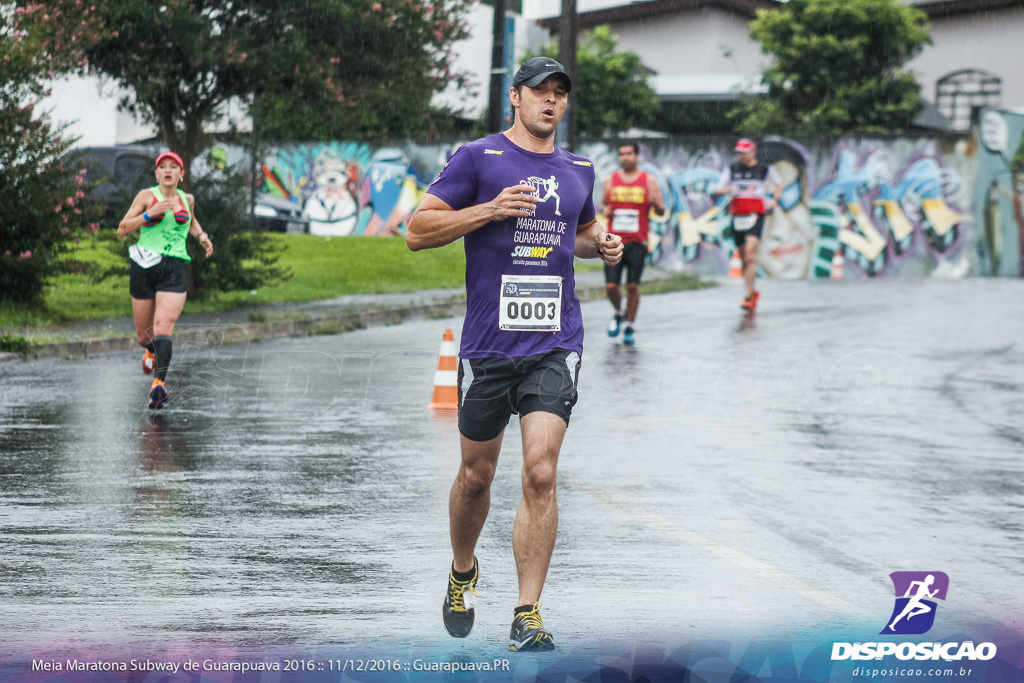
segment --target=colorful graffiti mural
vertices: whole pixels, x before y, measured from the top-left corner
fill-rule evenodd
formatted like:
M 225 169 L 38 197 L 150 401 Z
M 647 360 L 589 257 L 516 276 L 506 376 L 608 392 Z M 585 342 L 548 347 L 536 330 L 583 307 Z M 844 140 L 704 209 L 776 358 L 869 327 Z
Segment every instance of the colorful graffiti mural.
M 411 165 L 405 153 L 398 149 L 382 148 L 372 152 L 368 144 L 335 142 L 322 144 L 282 147 L 263 165 L 264 191 L 300 204 L 309 221 L 311 234 L 333 236 L 402 234 L 409 216 L 418 204 L 433 174 L 418 173 Z
M 981 238 L 977 242 L 980 273 L 984 275 L 1024 276 L 1024 114 L 988 108 L 980 110 L 974 137 L 980 142 L 978 153 L 978 170 L 975 180 L 974 203 L 981 227 Z
M 772 165 L 782 179 L 777 208 L 768 216 L 757 263 L 761 276 L 783 278 L 830 278 L 837 252 L 863 276 L 876 277 L 900 267 L 908 257 L 928 255 L 933 268 L 943 259 L 957 256 L 963 241 L 964 208 L 969 204 L 960 172 L 934 151 L 935 142 L 925 141 L 903 152 L 883 143 L 840 142 L 830 149 L 831 157 L 825 164 L 799 142 L 769 137 L 760 143 L 758 158 Z M 669 214 L 652 223 L 652 262 L 702 267 L 706 271 L 726 273 L 730 253 L 735 248 L 726 198 L 716 194 L 722 169 L 733 159 L 726 145 L 689 151 L 684 147 L 655 143 L 644 150 L 642 167 L 657 176 L 670 206 Z M 611 173 L 616 166 L 603 149 L 590 149 L 600 173 Z
M 760 275 L 775 278 L 829 278 L 839 267 L 848 276 L 1021 275 L 1024 218 L 1024 115 L 986 109 L 974 137 L 940 141 L 931 138 L 847 139 L 809 143 L 769 136 L 759 143 L 758 158 L 774 166 L 782 180 L 777 207 L 768 217 L 758 258 Z M 430 183 L 459 144 L 415 145 L 375 148 L 363 143 L 334 142 L 320 144 L 283 146 L 269 155 L 263 167 L 265 191 L 298 203 L 310 221 L 311 233 L 323 235 L 398 235 L 404 233 L 409 218 Z M 650 261 L 670 268 L 695 270 L 708 274 L 726 274 L 734 242 L 726 198 L 716 195 L 721 170 L 732 161 L 732 139 L 695 138 L 650 141 L 641 144 L 641 167 L 652 173 L 661 185 L 667 208 L 664 215 L 651 217 Z M 579 152 L 593 160 L 600 179 L 617 169 L 616 143 L 596 142 L 583 145 Z

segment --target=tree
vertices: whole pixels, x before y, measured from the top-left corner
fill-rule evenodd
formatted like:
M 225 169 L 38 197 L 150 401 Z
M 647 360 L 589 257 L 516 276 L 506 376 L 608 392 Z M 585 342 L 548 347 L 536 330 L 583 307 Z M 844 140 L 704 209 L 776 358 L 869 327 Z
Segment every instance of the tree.
M 278 142 L 341 139 L 378 140 L 419 136 L 447 114 L 431 107 L 432 96 L 452 81 L 464 85 L 466 76 L 450 70 L 452 44 L 467 36 L 462 16 L 473 0 L 392 0 L 382 3 L 369 0 L 318 0 L 321 10 L 306 9 L 294 21 L 303 39 L 299 49 L 286 52 L 296 75 L 323 59 L 332 66 L 324 72 L 330 88 L 318 91 L 320 77 L 304 78 L 287 89 L 262 87 L 257 103 L 260 139 Z
M 21 24 L 22 14 L 7 2 L 0 5 L 0 156 L 0 202 L 4 217 L 0 224 L 0 300 L 32 305 L 40 301 L 47 281 L 54 276 L 72 269 L 76 265 L 64 258 L 74 240 L 88 229 L 97 231 L 97 207 L 86 207 L 82 175 L 65 165 L 61 158 L 73 141 L 62 138 L 61 129 L 52 127 L 46 116 L 36 111 L 38 100 L 46 94 L 42 82 L 55 65 Z
M 130 92 L 120 106 L 157 126 L 169 148 L 181 155 L 187 167 L 204 146 L 203 131 L 233 100 L 251 104 L 254 98 L 263 99 L 272 132 L 275 106 L 294 115 L 278 117 L 278 130 L 305 117 L 314 118 L 328 112 L 356 130 L 387 131 L 387 123 L 425 109 L 433 92 L 455 76 L 449 69 L 451 42 L 465 36 L 460 13 L 472 0 L 308 0 L 298 3 L 275 0 L 163 0 L 157 3 L 146 0 L 20 0 L 49 53 L 63 56 L 67 68 L 108 76 Z
M 618 42 L 608 25 L 600 25 L 587 33 L 577 52 L 577 73 L 572 75 L 574 87 L 577 91 L 577 125 L 579 134 L 584 137 L 606 137 L 634 127 L 647 127 L 654 121 L 659 108 L 659 100 L 656 92 L 647 82 L 649 72 L 636 52 L 616 52 Z M 558 47 L 556 42 L 535 53 L 527 53 L 523 59 L 541 55 L 558 55 Z
M 773 56 L 773 63 L 765 70 L 762 79 L 767 91 L 762 97 L 751 97 L 739 108 L 740 121 L 737 130 L 755 133 L 768 132 L 787 135 L 898 132 L 906 129 L 920 110 L 920 84 L 902 66 L 931 42 L 925 12 L 892 0 L 790 0 L 775 9 L 760 9 L 751 25 L 751 34 L 761 45 L 763 53 Z
M 428 104 L 433 91 L 458 76 L 449 70 L 451 42 L 465 36 L 460 13 L 472 0 L 305 0 L 301 3 L 272 0 L 45 0 L 19 0 L 24 18 L 54 63 L 53 70 L 101 74 L 115 81 L 128 92 L 120 107 L 157 126 L 166 145 L 181 156 L 188 172 L 208 140 L 204 130 L 233 102 L 260 102 L 258 109 L 279 107 L 289 115 L 267 116 L 263 134 L 274 135 L 305 119 L 339 120 L 340 127 L 312 126 L 299 132 L 308 135 L 370 132 L 385 136 L 396 121 L 413 120 Z M 211 261 L 197 260 L 192 269 L 193 280 L 219 284 L 221 289 L 251 288 L 252 283 L 277 277 L 271 243 L 256 234 L 238 231 L 244 199 L 244 188 L 230 178 L 207 183 L 198 214 L 217 247 Z M 196 287 L 197 296 L 210 295 L 212 288 Z M 188 175 L 184 188 L 194 184 Z

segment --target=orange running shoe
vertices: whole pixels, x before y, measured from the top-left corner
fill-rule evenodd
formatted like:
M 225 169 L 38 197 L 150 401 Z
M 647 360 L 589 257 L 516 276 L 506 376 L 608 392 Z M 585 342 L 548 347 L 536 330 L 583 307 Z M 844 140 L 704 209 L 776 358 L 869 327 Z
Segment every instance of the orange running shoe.
M 754 310 L 756 306 L 757 302 L 759 298 L 759 291 L 754 290 L 751 295 L 745 298 L 741 304 L 741 308 L 749 312 Z
M 152 374 L 155 369 L 155 354 L 147 349 L 145 349 L 142 361 L 142 369 L 145 374 Z
M 167 398 L 168 393 L 165 386 L 165 382 L 158 379 L 154 378 L 149 395 L 149 409 L 157 410 L 163 407 L 163 405 Z

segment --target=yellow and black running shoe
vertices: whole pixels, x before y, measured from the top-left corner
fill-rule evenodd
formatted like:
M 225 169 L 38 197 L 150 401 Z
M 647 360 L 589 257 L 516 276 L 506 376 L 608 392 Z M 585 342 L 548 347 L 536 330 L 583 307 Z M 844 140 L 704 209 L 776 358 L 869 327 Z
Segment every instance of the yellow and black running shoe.
M 448 587 L 442 610 L 443 623 L 446 629 L 451 636 L 459 638 L 466 637 L 470 632 L 473 626 L 475 618 L 475 609 L 473 603 L 473 596 L 477 595 L 476 586 L 479 576 L 479 566 L 477 560 L 474 556 L 473 576 L 468 580 L 462 582 L 454 577 L 454 569 L 450 570 Z
M 516 614 L 511 627 L 509 650 L 514 652 L 535 651 L 549 651 L 554 649 L 553 635 L 543 628 L 543 622 L 539 612 L 542 603 L 538 602 L 530 610 Z

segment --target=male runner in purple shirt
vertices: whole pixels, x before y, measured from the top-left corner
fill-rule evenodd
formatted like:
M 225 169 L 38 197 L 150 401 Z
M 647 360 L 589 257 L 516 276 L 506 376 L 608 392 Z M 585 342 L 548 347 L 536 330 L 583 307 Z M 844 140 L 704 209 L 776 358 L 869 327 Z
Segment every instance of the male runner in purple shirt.
M 621 238 L 602 231 L 596 222 L 593 201 L 595 174 L 592 162 L 554 147 L 555 131 L 565 111 L 572 82 L 562 66 L 552 58 L 540 57 L 525 61 L 514 78 L 509 94 L 515 117 L 511 129 L 464 145 L 455 153 L 430 188 L 409 223 L 406 241 L 412 251 L 443 246 L 463 237 L 466 256 L 467 312 L 462 335 L 458 376 L 462 462 L 449 497 L 450 531 L 454 557 L 442 613 L 445 627 L 453 637 L 466 637 L 472 628 L 479 566 L 473 551 L 489 510 L 490 490 L 505 428 L 512 414 L 519 413 L 523 444 L 523 496 L 513 526 L 513 548 L 519 580 L 519 596 L 511 628 L 510 651 L 549 650 L 555 646 L 550 632 L 543 628 L 539 599 L 550 562 L 557 530 L 556 467 L 561 444 L 576 400 L 583 336 L 580 305 L 574 291 L 573 257 L 600 258 L 612 266 L 622 258 Z

